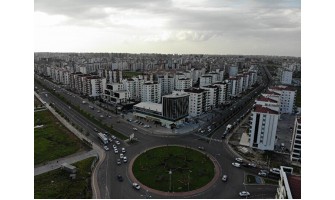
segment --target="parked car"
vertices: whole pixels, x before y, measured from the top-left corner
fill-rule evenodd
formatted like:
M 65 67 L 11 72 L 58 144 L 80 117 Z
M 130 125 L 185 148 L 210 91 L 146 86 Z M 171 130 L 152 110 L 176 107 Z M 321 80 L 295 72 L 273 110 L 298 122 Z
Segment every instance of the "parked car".
M 113 147 L 114 149 L 117 148 L 115 144 L 113 144 Z
M 118 150 L 116 149 L 114 149 L 114 153 L 117 154 L 118 154 Z
M 242 191 L 238 194 L 242 197 L 246 197 L 250 196 L 250 193 L 246 191 Z
M 240 164 L 238 163 L 234 163 L 236 162 L 232 163 L 232 165 L 239 168 L 240 166 Z
M 235 158 L 236 161 L 242 163 L 243 161 L 243 159 L 241 158 Z
M 252 167 L 256 168 L 256 164 L 254 163 L 251 163 L 247 164 L 251 167 Z
M 97 128 L 94 128 L 94 131 L 97 132 L 98 132 Z
M 272 168 L 271 170 L 270 168 L 270 172 L 276 174 L 280 174 L 280 169 L 276 168 Z
M 228 177 L 226 176 L 228 175 L 223 175 L 222 180 L 224 182 L 226 182 Z
M 136 184 L 138 183 L 133 183 L 133 187 L 138 190 L 140 189 L 140 185 Z
M 117 178 L 119 182 L 122 182 L 123 181 L 123 177 L 121 175 L 117 175 Z
M 117 138 L 113 135 L 111 136 L 114 141 L 115 139 Z
M 267 173 L 261 171 L 261 172 L 258 173 L 259 176 L 263 176 L 266 177 L 267 175 Z
M 123 153 L 127 152 L 126 151 L 125 148 L 122 148 L 121 151 Z
M 127 157 L 125 155 L 123 158 L 123 162 L 126 163 L 127 161 Z
M 120 145 L 120 142 L 116 140 L 115 143 L 118 145 Z
M 107 151 L 110 149 L 106 146 L 104 146 L 104 149 Z
M 112 140 L 113 142 L 112 138 L 108 138 L 108 140 L 111 144 Z
M 137 128 L 133 128 L 134 131 L 137 131 Z
M 121 164 L 121 160 L 119 159 L 117 159 L 117 165 L 120 165 Z
M 120 159 L 123 159 L 124 155 L 123 153 L 120 153 Z

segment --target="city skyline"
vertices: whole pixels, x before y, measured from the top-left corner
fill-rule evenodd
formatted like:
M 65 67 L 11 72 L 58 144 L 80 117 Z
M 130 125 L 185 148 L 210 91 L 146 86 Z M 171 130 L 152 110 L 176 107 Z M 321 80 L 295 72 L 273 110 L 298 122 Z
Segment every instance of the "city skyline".
M 300 1 L 213 1 L 154 1 L 150 0 L 140 1 L 96 1 L 92 2 L 83 0 L 71 1 L 71 3 L 63 1 L 43 1 L 35 0 L 34 23 L 34 51 L 39 52 L 112 52 L 135 53 L 192 54 L 233 54 L 254 55 L 301 56 L 301 5 Z

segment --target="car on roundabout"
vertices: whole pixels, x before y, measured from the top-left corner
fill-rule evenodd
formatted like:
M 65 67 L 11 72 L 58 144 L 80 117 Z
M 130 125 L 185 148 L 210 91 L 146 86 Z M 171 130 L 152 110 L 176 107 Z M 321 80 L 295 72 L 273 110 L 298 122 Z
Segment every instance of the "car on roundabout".
M 119 182 L 122 182 L 123 181 L 123 177 L 121 175 L 117 175 L 117 178 Z
M 232 165 L 238 168 L 240 168 L 240 164 L 235 162 L 233 162 Z
M 222 177 L 222 181 L 225 182 L 227 181 L 228 176 L 227 175 L 223 175 Z
M 241 191 L 239 194 L 239 196 L 243 197 L 247 197 L 250 196 L 250 193 L 246 191 Z
M 140 190 L 140 185 L 134 182 L 133 185 L 134 188 L 138 190 Z

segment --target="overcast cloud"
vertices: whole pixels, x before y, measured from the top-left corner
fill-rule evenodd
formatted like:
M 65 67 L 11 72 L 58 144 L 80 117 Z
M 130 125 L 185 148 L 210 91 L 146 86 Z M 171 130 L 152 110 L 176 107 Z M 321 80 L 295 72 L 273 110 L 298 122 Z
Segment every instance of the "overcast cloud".
M 166 53 L 194 53 L 217 54 L 250 54 L 301 56 L 301 1 L 287 0 L 166 0 L 35 0 L 35 51 L 54 51 L 63 52 L 68 51 L 91 52 L 122 52 L 139 53 L 143 52 Z

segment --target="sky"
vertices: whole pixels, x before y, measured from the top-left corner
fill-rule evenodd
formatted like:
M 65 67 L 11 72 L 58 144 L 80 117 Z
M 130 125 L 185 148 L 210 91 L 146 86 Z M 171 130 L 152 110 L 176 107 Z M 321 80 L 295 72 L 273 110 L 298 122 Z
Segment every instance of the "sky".
M 270 55 L 285 56 L 301 56 L 301 2 L 296 0 L 56 0 L 34 0 L 34 52 L 114 52 L 139 53 L 214 54 Z

